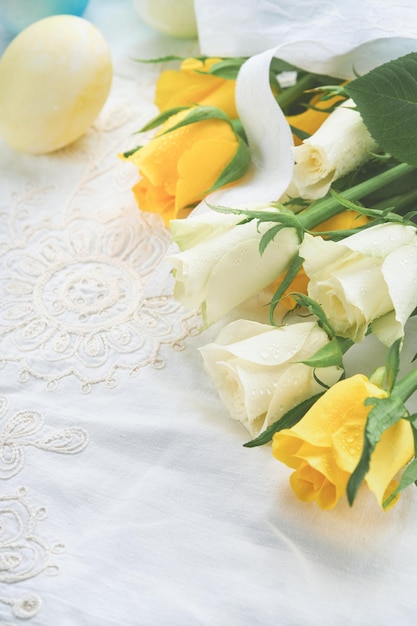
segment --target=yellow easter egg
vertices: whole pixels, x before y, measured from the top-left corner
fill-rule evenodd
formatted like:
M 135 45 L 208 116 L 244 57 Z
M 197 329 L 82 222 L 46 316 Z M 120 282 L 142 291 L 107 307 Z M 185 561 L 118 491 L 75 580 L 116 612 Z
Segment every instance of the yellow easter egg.
M 93 122 L 104 105 L 110 90 L 112 78 L 112 65 L 109 47 L 102 35 L 92 24 L 83 18 L 71 15 L 55 15 L 33 23 L 12 40 L 0 60 L 0 134 L 6 143 L 16 150 L 34 154 L 48 153 L 68 145 L 83 135 Z

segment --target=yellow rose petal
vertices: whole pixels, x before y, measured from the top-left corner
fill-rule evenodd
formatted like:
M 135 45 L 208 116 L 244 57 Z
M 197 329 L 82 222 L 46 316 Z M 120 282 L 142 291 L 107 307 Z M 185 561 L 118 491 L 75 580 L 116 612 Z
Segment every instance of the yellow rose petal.
M 339 498 L 337 494 L 336 486 L 330 482 L 318 471 L 306 464 L 290 476 L 290 484 L 294 492 L 299 499 L 305 502 L 309 502 L 316 501 L 320 508 L 325 509 L 332 509 L 336 505 Z
M 346 210 L 324 221 L 311 229 L 313 232 L 345 230 L 356 228 L 366 225 L 369 221 L 368 217 L 355 211 Z
M 363 405 L 365 397 L 383 397 L 387 395 L 384 391 L 369 382 L 366 376 L 359 374 L 340 381 L 334 385 L 313 405 L 300 422 L 295 425 L 292 430 L 309 443 L 319 446 L 332 446 L 333 434 L 347 422 L 364 423 L 371 407 Z
M 160 213 L 162 216 L 166 225 L 168 225 L 170 220 L 176 217 L 174 196 L 167 194 L 164 188 L 152 185 L 146 177 L 142 177 L 141 179 L 132 189 L 137 202 L 141 209 L 148 212 Z
M 388 496 L 396 488 L 396 484 L 391 482 L 399 470 L 403 468 L 410 460 L 414 453 L 414 446 L 412 430 L 410 423 L 402 419 L 384 432 L 371 457 L 370 468 L 365 480 L 369 488 L 375 495 L 380 506 Z
M 216 138 L 199 140 L 195 143 L 186 151 L 182 155 L 178 162 L 178 170 L 179 178 L 176 190 L 176 208 L 182 208 L 192 204 L 201 199 L 206 192 L 211 188 L 236 153 L 237 147 L 237 139 L 233 136 L 229 139 L 224 139 Z
M 232 119 L 238 117 L 235 102 L 235 81 L 226 79 L 207 73 L 210 68 L 221 60 L 216 58 L 207 59 L 203 62 L 197 59 L 191 58 L 183 61 L 180 70 L 168 70 L 162 73 L 156 84 L 155 103 L 161 112 L 177 106 L 191 106 L 197 104 L 201 105 L 216 106 L 220 108 Z
M 272 441 L 272 452 L 275 458 L 290 467 L 295 469 L 299 468 L 303 461 L 296 455 L 303 443 L 302 439 L 290 429 L 284 429 L 274 434 Z

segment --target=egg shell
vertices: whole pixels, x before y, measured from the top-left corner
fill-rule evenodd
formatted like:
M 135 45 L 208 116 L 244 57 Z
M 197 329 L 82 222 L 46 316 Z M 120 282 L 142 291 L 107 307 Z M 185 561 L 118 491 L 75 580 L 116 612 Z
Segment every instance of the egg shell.
M 0 0 L 0 22 L 11 34 L 15 35 L 32 23 L 36 21 L 51 15 L 64 14 L 71 14 L 81 16 L 85 10 L 88 4 L 88 0 Z
M 110 51 L 107 43 L 96 27 L 83 18 L 70 15 L 58 15 L 39 20 L 24 30 L 9 44 L 0 61 L 0 134 L 9 145 L 16 150 L 34 154 L 42 154 L 51 152 L 70 144 L 84 134 L 94 121 L 108 97 L 112 80 L 112 65 Z
M 134 5 L 140 17 L 148 24 L 158 31 L 173 37 L 182 38 L 193 38 L 197 36 L 197 26 L 194 5 L 194 0 L 134 0 Z

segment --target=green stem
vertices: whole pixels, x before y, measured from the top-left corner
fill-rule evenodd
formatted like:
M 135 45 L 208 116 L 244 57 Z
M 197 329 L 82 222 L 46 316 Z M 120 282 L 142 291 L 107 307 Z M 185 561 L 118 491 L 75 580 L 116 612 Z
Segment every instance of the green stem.
M 298 80 L 296 84 L 291 87 L 289 87 L 281 92 L 276 99 L 282 110 L 286 113 L 286 109 L 290 106 L 295 102 L 299 100 L 301 96 L 306 90 L 311 88 L 317 85 L 317 76 L 308 73 L 300 79 Z
M 394 385 L 392 392 L 401 398 L 404 403 L 417 389 L 417 367 L 410 371 L 410 372 Z
M 343 195 L 347 200 L 356 201 L 363 197 L 388 185 L 405 175 L 417 170 L 415 166 L 402 163 L 352 187 L 343 191 Z M 313 203 L 302 213 L 298 216 L 303 227 L 308 230 L 329 218 L 345 210 L 333 197 L 327 197 Z
M 377 209 L 384 210 L 388 208 L 392 208 L 395 212 L 400 214 L 404 213 L 408 210 L 417 208 L 416 204 L 417 202 L 417 189 L 413 189 L 409 191 L 389 198 L 374 205 L 373 208 Z

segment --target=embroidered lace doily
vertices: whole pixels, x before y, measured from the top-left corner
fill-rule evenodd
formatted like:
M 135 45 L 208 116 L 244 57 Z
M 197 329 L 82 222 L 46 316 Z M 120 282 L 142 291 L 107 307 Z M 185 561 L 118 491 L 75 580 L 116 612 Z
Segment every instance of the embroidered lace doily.
M 117 384 L 119 370 L 125 370 L 133 377 L 144 365 L 163 366 L 162 346 L 168 345 L 177 350 L 184 347 L 183 341 L 188 334 L 196 332 L 200 322 L 173 299 L 168 265 L 163 263 L 170 236 L 159 216 L 139 212 L 130 189 L 139 177 L 134 168 L 118 158 L 117 153 L 139 140 L 132 134 L 140 125 L 141 115 L 153 115 L 150 94 L 139 113 L 132 104 L 141 100 L 132 91 L 134 83 L 120 78 L 117 97 L 83 139 L 53 155 L 35 157 L 11 153 L 4 163 L 6 174 L 2 198 L 10 198 L 0 209 L 0 366 L 12 362 L 20 364 L 19 380 L 25 382 L 30 376 L 43 380 L 49 390 L 54 389 L 62 378 L 74 377 L 79 381 L 81 390 L 86 393 L 99 382 L 111 387 Z M 154 87 L 151 82 L 147 88 L 152 95 Z

